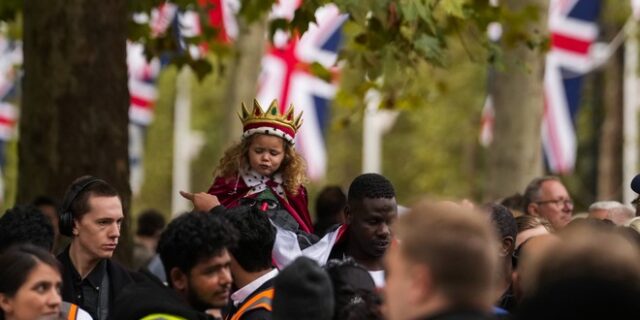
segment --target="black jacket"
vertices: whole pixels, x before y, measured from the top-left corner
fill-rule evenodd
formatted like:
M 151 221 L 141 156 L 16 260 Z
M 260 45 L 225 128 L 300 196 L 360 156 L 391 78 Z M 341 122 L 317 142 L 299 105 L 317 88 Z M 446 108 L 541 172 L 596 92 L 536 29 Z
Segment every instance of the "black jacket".
M 109 310 L 113 309 L 114 302 L 118 294 L 122 291 L 124 287 L 133 282 L 132 271 L 130 271 L 124 267 L 109 259 L 106 259 L 106 271 L 109 278 Z M 62 266 L 62 278 L 63 282 L 62 295 L 62 300 L 76 304 L 82 308 L 83 306 L 77 298 L 77 292 L 75 292 L 74 279 L 74 273 L 77 273 L 69 257 L 69 246 L 66 247 L 57 257 Z M 96 320 L 95 315 L 92 315 Z

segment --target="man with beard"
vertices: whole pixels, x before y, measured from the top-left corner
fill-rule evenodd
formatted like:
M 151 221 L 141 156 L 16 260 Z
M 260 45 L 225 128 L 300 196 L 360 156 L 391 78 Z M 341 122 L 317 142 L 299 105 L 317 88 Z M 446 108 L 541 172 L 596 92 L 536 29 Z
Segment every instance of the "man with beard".
M 220 316 L 220 309 L 226 305 L 228 301 L 232 282 L 232 278 L 230 269 L 231 259 L 228 248 L 234 246 L 237 240 L 237 231 L 220 215 L 197 212 L 192 212 L 183 215 L 173 220 L 162 234 L 157 249 L 165 269 L 168 284 L 194 309 L 200 312 L 206 312 L 214 316 Z
M 345 209 L 346 225 L 345 231 L 331 251 L 330 259 L 342 259 L 349 256 L 368 270 L 378 287 L 384 287 L 384 278 L 383 257 L 392 240 L 390 225 L 397 219 L 397 206 L 394 188 L 390 181 L 380 174 L 369 173 L 360 175 L 354 179 L 349 189 L 347 199 L 347 205 Z

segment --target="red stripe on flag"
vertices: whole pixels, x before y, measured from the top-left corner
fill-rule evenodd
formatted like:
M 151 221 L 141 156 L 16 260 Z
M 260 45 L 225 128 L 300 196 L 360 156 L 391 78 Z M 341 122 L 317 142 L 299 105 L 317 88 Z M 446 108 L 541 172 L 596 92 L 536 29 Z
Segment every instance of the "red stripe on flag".
M 558 132 L 556 131 L 557 127 L 556 120 L 553 116 L 549 114 L 551 106 L 549 104 L 548 97 L 545 91 L 544 98 L 544 118 L 547 122 L 547 128 L 549 135 L 549 143 L 551 147 L 553 155 L 550 158 L 550 164 L 553 170 L 554 165 L 551 162 L 554 162 L 556 167 L 555 169 L 560 172 L 564 172 L 564 161 L 562 158 L 561 147 L 559 146 L 560 140 L 559 142 Z
M 146 99 L 135 96 L 132 95 L 130 98 L 132 104 L 139 107 L 146 108 L 151 108 L 152 104 L 152 102 Z
M 565 50 L 581 54 L 587 55 L 592 41 L 581 40 L 574 37 L 567 36 L 557 33 L 552 33 L 551 38 L 552 48 L 556 48 Z
M 0 126 L 4 126 L 13 127 L 15 121 L 14 119 L 10 119 L 5 117 L 0 117 Z

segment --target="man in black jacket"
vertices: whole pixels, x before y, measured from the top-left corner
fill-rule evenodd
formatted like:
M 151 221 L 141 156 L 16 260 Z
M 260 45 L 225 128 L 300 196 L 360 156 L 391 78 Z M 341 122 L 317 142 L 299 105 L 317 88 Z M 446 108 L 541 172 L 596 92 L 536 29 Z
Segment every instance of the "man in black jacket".
M 112 261 L 111 258 L 117 246 L 120 235 L 121 224 L 124 218 L 122 203 L 116 190 L 105 181 L 91 176 L 84 176 L 73 182 L 65 194 L 59 225 L 60 233 L 71 238 L 71 243 L 58 257 L 63 267 L 63 287 L 62 294 L 63 300 L 74 303 L 90 313 L 93 319 L 102 320 L 107 319 L 117 293 L 126 285 L 133 281 L 128 270 Z

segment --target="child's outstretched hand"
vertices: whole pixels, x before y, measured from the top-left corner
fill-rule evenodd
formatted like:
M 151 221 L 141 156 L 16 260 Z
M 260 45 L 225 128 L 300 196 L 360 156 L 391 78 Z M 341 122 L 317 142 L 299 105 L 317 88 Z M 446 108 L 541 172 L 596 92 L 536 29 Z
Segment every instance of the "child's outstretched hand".
M 180 193 L 185 199 L 190 200 L 193 204 L 195 211 L 202 211 L 207 212 L 215 207 L 220 205 L 218 198 L 214 195 L 209 194 L 205 192 L 191 193 L 183 191 L 180 191 Z

